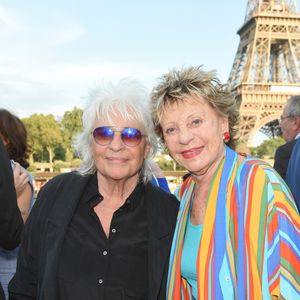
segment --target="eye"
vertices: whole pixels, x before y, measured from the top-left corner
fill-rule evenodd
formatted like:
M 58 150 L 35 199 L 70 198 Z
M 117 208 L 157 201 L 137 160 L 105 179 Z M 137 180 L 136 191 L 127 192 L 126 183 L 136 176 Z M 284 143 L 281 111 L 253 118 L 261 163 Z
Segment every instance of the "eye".
M 177 130 L 178 129 L 174 127 L 170 127 L 168 128 L 164 131 L 166 135 L 172 135 L 176 134 Z
M 188 125 L 188 127 L 193 128 L 199 127 L 202 123 L 203 121 L 201 119 L 197 118 L 195 119 L 193 119 Z

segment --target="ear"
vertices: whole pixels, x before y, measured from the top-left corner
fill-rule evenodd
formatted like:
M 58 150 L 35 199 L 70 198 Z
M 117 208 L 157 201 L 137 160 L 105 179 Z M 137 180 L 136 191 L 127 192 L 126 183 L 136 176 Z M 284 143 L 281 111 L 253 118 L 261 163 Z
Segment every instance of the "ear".
M 222 129 L 223 134 L 225 132 L 229 132 L 229 125 L 228 116 L 223 116 L 222 119 L 221 123 Z
M 300 130 L 300 117 L 296 116 L 298 117 L 293 118 L 295 119 L 294 123 L 295 121 L 294 125 L 295 123 L 296 130 L 299 134 Z
M 9 140 L 5 138 L 1 135 L 0 136 L 1 140 L 2 139 L 4 146 L 8 145 L 9 144 Z

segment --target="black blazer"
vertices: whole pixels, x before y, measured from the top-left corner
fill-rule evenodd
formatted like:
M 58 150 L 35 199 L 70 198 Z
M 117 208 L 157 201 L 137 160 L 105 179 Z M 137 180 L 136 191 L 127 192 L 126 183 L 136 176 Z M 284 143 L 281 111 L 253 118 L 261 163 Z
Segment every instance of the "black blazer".
M 62 245 L 67 227 L 73 215 L 80 198 L 90 177 L 91 176 L 84 177 L 74 172 L 57 176 L 43 187 L 27 221 L 24 228 L 24 232 L 21 246 L 18 258 L 18 264 L 16 273 L 9 285 L 10 297 L 11 300 L 21 299 L 56 300 L 56 277 L 59 259 L 59 255 Z M 149 291 L 148 300 L 165 300 L 169 255 L 179 204 L 176 197 L 161 190 L 148 183 L 145 188 L 145 197 L 147 205 L 147 213 L 149 228 Z
M 274 164 L 274 168 L 285 181 L 287 169 L 290 157 L 294 146 L 297 140 L 292 140 L 278 147 L 275 153 Z
M 10 250 L 15 248 L 19 244 L 22 230 L 23 226 L 23 221 L 21 215 L 17 205 L 17 198 L 15 190 L 14 185 L 12 170 L 9 159 L 1 138 L 0 139 L 0 247 Z M 0 300 L 4 299 L 4 293 L 0 284 Z
M 15 248 L 19 244 L 22 230 L 23 226 L 23 221 L 19 210 L 17 204 L 17 198 L 14 186 L 14 184 L 11 165 L 5 148 L 0 137 L 0 247 L 10 250 Z

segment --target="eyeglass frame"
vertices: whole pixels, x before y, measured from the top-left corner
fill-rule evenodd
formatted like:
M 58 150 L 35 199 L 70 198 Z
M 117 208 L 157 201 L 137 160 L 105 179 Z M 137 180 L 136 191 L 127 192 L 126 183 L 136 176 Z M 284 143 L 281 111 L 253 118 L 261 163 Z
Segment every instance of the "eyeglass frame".
M 115 136 L 116 131 L 117 132 L 120 133 L 121 140 L 124 145 L 128 147 L 134 147 L 138 146 L 141 142 L 143 137 L 147 137 L 147 135 L 143 134 L 139 129 L 134 127 L 130 127 L 108 126 L 98 126 L 94 128 L 90 133 L 93 137 L 93 139 L 97 145 L 104 146 L 110 145 L 112 142 Z M 140 139 L 136 145 L 129 145 L 125 143 L 122 137 L 122 134 L 125 129 L 133 129 L 140 133 Z M 97 128 L 108 128 L 112 130 L 113 132 L 113 134 L 109 142 L 101 145 L 98 140 L 98 143 L 97 141 L 94 134 L 95 130 L 99 129 Z

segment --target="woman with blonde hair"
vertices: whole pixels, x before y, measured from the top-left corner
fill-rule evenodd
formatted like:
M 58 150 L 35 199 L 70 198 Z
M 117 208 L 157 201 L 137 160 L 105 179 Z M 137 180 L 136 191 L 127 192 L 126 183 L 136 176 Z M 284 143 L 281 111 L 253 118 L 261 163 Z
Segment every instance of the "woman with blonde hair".
M 180 207 L 170 257 L 167 291 L 167 300 L 190 299 L 272 299 L 299 299 L 300 283 L 299 235 L 300 229 L 300 218 L 294 201 L 286 185 L 269 164 L 257 159 L 234 152 L 234 147 L 237 136 L 237 124 L 239 117 L 239 110 L 236 101 L 216 77 L 214 72 L 206 72 L 200 67 L 190 67 L 171 71 L 160 78 L 159 84 L 152 91 L 152 112 L 156 130 L 173 159 L 188 170 L 191 175 L 187 178 L 179 189 L 177 195 L 180 200 Z

